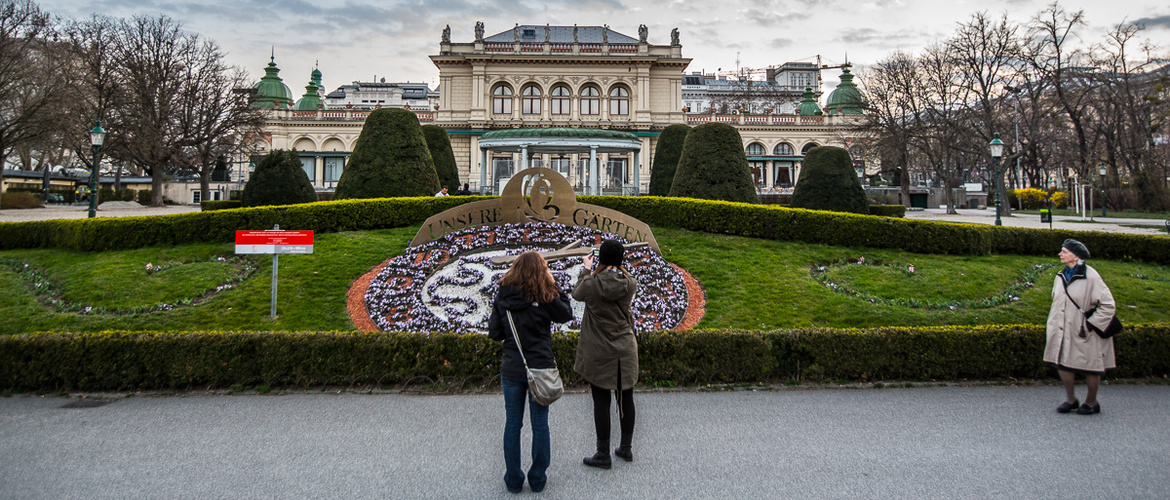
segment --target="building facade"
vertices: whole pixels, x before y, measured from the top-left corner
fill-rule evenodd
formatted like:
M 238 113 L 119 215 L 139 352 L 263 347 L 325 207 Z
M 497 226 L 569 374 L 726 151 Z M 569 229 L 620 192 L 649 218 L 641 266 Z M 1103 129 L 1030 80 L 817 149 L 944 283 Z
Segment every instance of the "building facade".
M 319 72 L 315 71 L 300 102 L 294 103 L 286 86 L 279 79 L 274 61 L 270 62 L 255 98 L 269 110 L 263 135 L 256 138 L 255 152 L 262 155 L 273 149 L 295 149 L 300 153 L 306 174 L 319 191 L 333 190 L 369 112 L 379 107 L 410 107 L 422 123 L 443 126 L 449 133 L 461 179 L 478 192 L 494 194 L 515 173 L 528 166 L 546 166 L 560 171 L 583 193 L 636 195 L 647 191 L 657 138 L 662 129 L 673 124 L 728 123 L 739 131 L 760 192 L 785 192 L 797 180 L 804 151 L 819 145 L 852 146 L 864 101 L 854 86 L 850 92 L 839 87 L 838 112 L 824 111 L 817 102 L 820 69 L 812 63 L 789 63 L 769 70 L 766 80 L 757 82 L 763 99 L 725 112 L 712 105 L 737 91 L 717 80 L 684 73 L 691 60 L 685 57 L 677 28 L 670 33 L 670 43 L 652 44 L 645 26 L 639 27 L 636 39 L 605 26 L 520 25 L 486 37 L 482 23 L 477 23 L 472 41 L 451 42 L 449 29 L 444 31 L 438 53 L 429 57 L 439 70 L 439 92 L 420 84 L 353 83 L 314 101 L 321 87 Z M 589 129 L 620 134 L 621 147 L 590 147 L 592 141 L 615 139 L 612 134 L 594 134 Z M 501 139 L 498 134 L 483 147 L 484 134 L 514 129 L 530 129 Z M 239 158 L 237 168 L 244 169 L 250 158 Z M 406 96 L 408 87 L 415 88 L 415 101 Z

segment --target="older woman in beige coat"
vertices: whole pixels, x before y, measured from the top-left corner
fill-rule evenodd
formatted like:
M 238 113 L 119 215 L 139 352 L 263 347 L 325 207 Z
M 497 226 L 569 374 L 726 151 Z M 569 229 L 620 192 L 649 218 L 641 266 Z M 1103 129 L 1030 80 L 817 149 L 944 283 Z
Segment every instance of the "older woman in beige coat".
M 1063 244 L 1058 257 L 1065 266 L 1055 279 L 1052 295 L 1053 301 L 1047 321 L 1047 339 L 1043 360 L 1058 369 L 1066 394 L 1066 401 L 1056 409 L 1061 413 L 1093 414 L 1101 412 L 1097 394 L 1101 376 L 1107 370 L 1115 367 L 1113 338 L 1102 338 L 1089 327 L 1091 325 L 1101 331 L 1105 330 L 1115 313 L 1115 303 L 1110 290 L 1096 270 L 1083 262 L 1090 257 L 1088 249 L 1080 242 L 1068 238 Z M 1085 403 L 1081 405 L 1074 394 L 1075 373 L 1084 374 L 1088 388 Z
M 597 452 L 583 460 L 585 465 L 606 469 L 613 467 L 610 452 L 610 414 L 611 392 L 617 396 L 621 438 L 620 446 L 612 453 L 626 461 L 632 461 L 631 442 L 635 419 L 635 410 L 632 394 L 639 370 L 634 318 L 632 316 L 631 303 L 637 289 L 637 280 L 623 269 L 624 249 L 622 244 L 614 240 L 605 240 L 599 248 L 598 264 L 594 270 L 592 255 L 584 258 L 585 269 L 581 273 L 572 294 L 573 299 L 584 302 L 585 306 L 573 370 L 590 383 L 594 409 L 594 421 L 597 438 Z

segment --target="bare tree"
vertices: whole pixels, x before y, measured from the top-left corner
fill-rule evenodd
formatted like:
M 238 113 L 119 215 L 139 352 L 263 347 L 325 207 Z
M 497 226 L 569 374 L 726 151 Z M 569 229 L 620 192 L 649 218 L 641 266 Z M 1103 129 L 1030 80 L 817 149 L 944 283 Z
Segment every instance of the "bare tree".
M 7 165 L 8 156 L 19 146 L 30 147 L 54 130 L 54 121 L 58 114 L 54 108 L 60 101 L 60 95 L 69 88 L 68 74 L 63 70 L 63 59 L 56 45 L 56 33 L 50 22 L 50 16 L 31 0 L 0 0 L 0 167 Z
M 126 88 L 121 80 L 123 72 L 119 71 L 114 51 L 120 25 L 120 20 L 95 15 L 87 19 L 69 21 L 64 29 L 72 54 L 74 71 L 76 78 L 75 94 L 65 106 L 71 121 L 65 129 L 63 148 L 78 152 L 78 161 L 93 168 L 91 155 L 82 153 L 89 152 L 90 140 L 87 133 L 94 125 L 94 120 L 100 120 L 107 133 L 103 149 L 116 165 L 114 189 L 120 189 L 122 167 L 126 163 L 119 153 L 126 150 L 126 128 L 121 121 L 126 103 Z
M 190 164 L 195 165 L 200 177 L 201 199 L 209 199 L 209 187 L 211 174 L 220 158 L 234 155 L 244 149 L 244 138 L 260 132 L 265 115 L 258 109 L 250 107 L 247 94 L 237 91 L 248 86 L 248 75 L 241 69 L 227 66 L 217 45 L 210 41 L 204 41 L 198 49 L 185 54 L 184 65 L 186 69 L 181 97 L 181 122 L 185 138 L 183 150 L 191 152 Z
M 125 87 L 125 100 L 118 113 L 123 141 L 111 150 L 111 154 L 133 163 L 152 177 L 152 206 L 161 206 L 164 176 L 168 167 L 181 157 L 181 148 L 187 143 L 183 123 L 183 95 L 187 62 L 192 52 L 198 52 L 202 45 L 199 36 L 183 32 L 179 23 L 166 16 L 152 17 L 138 17 L 120 21 L 112 45 L 113 59 L 117 69 L 115 73 Z
M 913 116 L 919 108 L 915 98 L 921 93 L 917 90 L 918 76 L 918 62 L 911 53 L 897 51 L 861 73 L 860 79 L 869 100 L 869 108 L 861 133 L 872 138 L 872 146 L 881 162 L 884 171 L 893 173 L 900 180 L 901 200 L 904 205 L 910 206 L 909 186 L 910 182 L 910 140 L 917 132 L 912 128 L 918 123 Z
M 1153 47 L 1147 44 L 1140 47 L 1141 58 L 1133 60 L 1129 51 L 1142 27 L 1123 23 L 1118 25 L 1107 35 L 1104 43 L 1093 52 L 1094 66 L 1098 68 L 1095 97 L 1091 102 L 1095 119 L 1090 122 L 1090 126 L 1102 142 L 1096 156 L 1112 171 L 1113 186 L 1119 187 L 1121 168 L 1128 172 L 1140 205 L 1147 209 L 1159 211 L 1170 210 L 1165 185 L 1164 168 L 1156 163 L 1154 153 L 1155 135 L 1163 128 L 1168 104 L 1156 97 L 1159 85 L 1164 89 L 1168 79 L 1166 74 L 1150 74 L 1149 69 L 1157 69 L 1151 53 Z M 1121 193 L 1115 190 L 1114 200 Z

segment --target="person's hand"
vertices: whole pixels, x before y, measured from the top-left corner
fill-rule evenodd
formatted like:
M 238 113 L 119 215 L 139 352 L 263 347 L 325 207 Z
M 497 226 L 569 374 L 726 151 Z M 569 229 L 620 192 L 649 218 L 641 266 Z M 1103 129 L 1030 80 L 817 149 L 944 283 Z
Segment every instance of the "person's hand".
M 594 266 L 594 259 L 592 253 L 585 255 L 583 259 L 583 264 L 586 269 L 592 269 Z

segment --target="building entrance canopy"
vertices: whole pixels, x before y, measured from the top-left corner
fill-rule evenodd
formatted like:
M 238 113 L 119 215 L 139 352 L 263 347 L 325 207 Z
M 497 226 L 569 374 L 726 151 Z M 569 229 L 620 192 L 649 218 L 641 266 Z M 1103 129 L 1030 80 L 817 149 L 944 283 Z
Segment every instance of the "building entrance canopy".
M 600 179 L 597 154 L 634 154 L 634 175 L 633 186 L 639 186 L 638 156 L 643 146 L 642 142 L 633 133 L 596 129 L 562 128 L 526 128 L 491 131 L 484 134 L 479 140 L 482 164 L 486 165 L 489 151 L 520 153 L 526 168 L 528 159 L 535 155 L 548 154 L 552 155 L 589 154 L 589 194 L 601 194 Z M 481 186 L 491 185 L 487 182 L 486 168 L 481 168 Z

